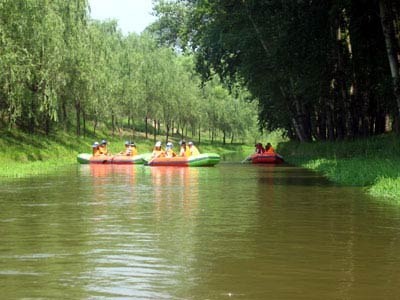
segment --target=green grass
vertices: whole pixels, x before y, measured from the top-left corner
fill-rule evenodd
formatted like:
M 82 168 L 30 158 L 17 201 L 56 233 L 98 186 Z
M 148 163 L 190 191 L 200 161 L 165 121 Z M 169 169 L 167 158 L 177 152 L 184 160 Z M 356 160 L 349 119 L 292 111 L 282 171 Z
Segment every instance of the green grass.
M 275 145 L 280 141 L 278 150 L 289 163 L 315 170 L 323 174 L 331 180 L 339 184 L 366 187 L 369 194 L 378 197 L 383 197 L 400 201 L 400 149 L 399 138 L 394 135 L 384 135 L 372 138 L 353 141 L 335 142 L 300 143 L 283 141 L 279 136 L 270 135 L 267 139 Z M 109 150 L 115 154 L 124 149 L 124 140 L 131 139 L 123 136 L 111 137 L 105 133 L 84 138 L 63 132 L 59 132 L 51 136 L 36 135 L 32 136 L 18 131 L 0 131 L 0 179 L 26 177 L 55 172 L 59 167 L 76 163 L 76 157 L 78 153 L 91 152 L 91 145 L 95 140 L 100 141 L 105 137 L 109 143 Z M 243 153 L 243 158 L 254 151 L 253 145 L 212 143 L 204 139 L 198 146 L 201 152 L 212 152 L 222 154 L 237 152 Z M 151 152 L 154 143 L 152 135 L 148 140 L 139 135 L 134 140 L 140 153 Z M 179 137 L 170 138 L 178 149 Z M 157 137 L 161 141 L 165 142 L 165 137 Z
M 87 148 L 90 144 L 87 140 L 76 138 L 72 138 L 65 134 L 60 133 L 56 136 L 49 137 L 36 135 L 34 136 L 17 131 L 3 131 L 0 137 L 0 177 L 7 178 L 14 177 L 25 177 L 35 175 L 48 173 L 60 166 L 75 163 L 76 159 L 76 152 Z
M 386 197 L 398 200 L 400 201 L 400 159 L 399 138 L 394 135 L 383 135 L 381 136 L 353 141 L 339 142 L 326 142 L 304 143 L 288 142 L 279 144 L 279 151 L 289 163 L 318 171 L 334 182 L 345 185 L 358 186 L 366 187 L 369 194 L 378 197 Z
M 26 177 L 55 172 L 59 167 L 77 163 L 76 158 L 77 154 L 82 153 L 90 153 L 92 150 L 91 146 L 94 141 L 101 141 L 104 137 L 108 141 L 110 153 L 118 153 L 124 149 L 124 142 L 127 140 L 132 140 L 132 137 L 120 136 L 112 137 L 104 133 L 98 135 L 83 138 L 63 132 L 59 132 L 51 136 L 37 135 L 29 135 L 16 130 L 10 131 L 0 131 L 0 179 Z M 206 140 L 197 146 L 202 153 L 211 152 L 222 154 L 232 152 L 246 152 L 253 149 L 240 144 L 226 145 L 216 142 L 211 144 Z M 137 146 L 139 153 L 151 152 L 154 144 L 152 135 L 149 139 L 145 139 L 139 132 L 134 141 Z M 179 137 L 174 137 L 171 139 L 175 145 L 175 150 L 179 149 Z M 165 142 L 165 137 L 158 137 L 161 141 Z

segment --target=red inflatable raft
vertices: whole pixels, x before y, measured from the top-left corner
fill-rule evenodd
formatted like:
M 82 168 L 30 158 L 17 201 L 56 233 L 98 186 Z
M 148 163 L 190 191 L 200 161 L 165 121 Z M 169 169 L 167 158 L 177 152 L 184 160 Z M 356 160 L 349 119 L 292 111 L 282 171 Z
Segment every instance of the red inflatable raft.
M 261 154 L 255 153 L 246 158 L 246 161 L 250 162 L 254 164 L 279 164 L 284 162 L 283 157 L 278 154 L 274 153 L 263 153 Z

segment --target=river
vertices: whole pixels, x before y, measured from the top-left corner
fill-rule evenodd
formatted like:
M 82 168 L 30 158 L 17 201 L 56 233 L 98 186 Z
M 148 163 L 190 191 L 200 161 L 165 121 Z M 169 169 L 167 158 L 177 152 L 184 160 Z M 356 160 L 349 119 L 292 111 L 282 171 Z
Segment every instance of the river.
M 137 166 L 75 165 L 60 169 L 57 174 L 0 182 L 0 294 L 3 299 L 271 299 L 398 299 L 400 294 L 400 206 L 366 196 L 361 188 L 336 186 L 315 173 L 291 166 L 256 165 L 222 162 L 218 166 L 207 168 L 182 168 Z

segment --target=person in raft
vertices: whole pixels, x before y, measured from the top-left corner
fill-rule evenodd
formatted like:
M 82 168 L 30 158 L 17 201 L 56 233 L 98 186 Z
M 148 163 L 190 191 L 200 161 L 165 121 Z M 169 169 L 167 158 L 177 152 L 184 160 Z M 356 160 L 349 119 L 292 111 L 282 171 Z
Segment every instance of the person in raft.
M 167 142 L 166 147 L 165 153 L 165 157 L 175 157 L 177 156 L 175 152 L 173 150 L 173 144 L 171 142 Z
M 192 141 L 189 141 L 188 144 L 189 146 L 190 156 L 196 156 L 200 155 L 200 153 L 196 146 L 195 147 Z
M 111 154 L 108 151 L 107 145 L 107 141 L 103 139 L 100 144 L 99 148 L 100 154 L 107 155 Z
M 261 153 L 265 152 L 265 150 L 262 145 L 261 143 L 257 143 L 256 145 L 255 143 L 255 153 L 259 154 L 263 154 Z
M 92 155 L 94 156 L 98 156 L 100 155 L 100 151 L 99 147 L 100 145 L 97 141 L 93 143 L 92 148 Z
M 152 158 L 162 157 L 165 156 L 165 152 L 162 150 L 161 146 L 161 142 L 159 141 L 157 141 L 153 149 L 152 156 Z
M 119 155 L 132 156 L 133 156 L 137 155 L 137 151 L 136 146 L 135 144 L 129 141 L 126 141 L 125 144 L 125 150 L 120 152 Z
M 130 145 L 131 147 L 131 154 L 129 155 L 133 156 L 138 155 L 138 151 L 135 143 L 133 142 L 132 141 Z
M 267 143 L 265 147 L 265 153 L 268 154 L 275 154 L 275 151 L 271 144 L 272 143 Z
M 180 144 L 180 149 L 179 156 L 184 157 L 189 157 L 190 155 L 190 150 L 188 146 L 187 147 L 186 142 L 185 140 L 181 140 L 179 144 Z

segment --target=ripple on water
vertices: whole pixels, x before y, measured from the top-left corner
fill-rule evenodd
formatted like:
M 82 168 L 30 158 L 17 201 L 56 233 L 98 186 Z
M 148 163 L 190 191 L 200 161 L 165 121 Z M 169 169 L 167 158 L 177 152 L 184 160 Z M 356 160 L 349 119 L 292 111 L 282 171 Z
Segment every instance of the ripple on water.
M 6 299 L 42 298 L 55 299 L 68 295 L 76 299 L 253 299 L 395 299 L 400 292 L 400 259 L 397 252 L 400 247 L 400 208 L 367 198 L 359 188 L 334 186 L 314 173 L 291 167 L 241 165 L 232 163 L 219 165 L 214 168 L 115 168 L 111 167 L 93 168 L 89 166 L 52 177 L 44 177 L 19 181 L 3 190 L 0 205 L 0 280 L 0 294 Z

